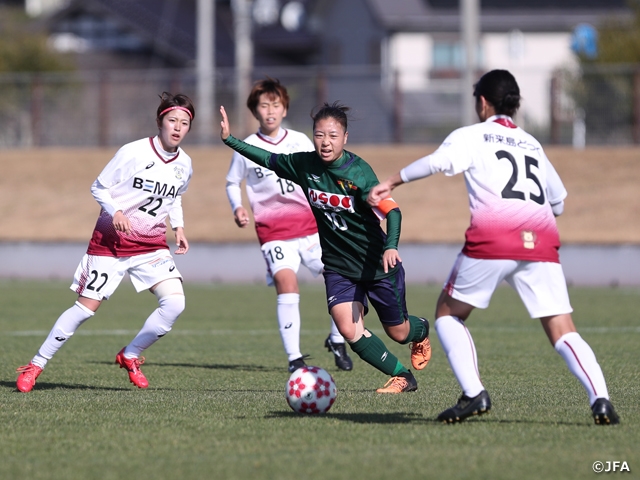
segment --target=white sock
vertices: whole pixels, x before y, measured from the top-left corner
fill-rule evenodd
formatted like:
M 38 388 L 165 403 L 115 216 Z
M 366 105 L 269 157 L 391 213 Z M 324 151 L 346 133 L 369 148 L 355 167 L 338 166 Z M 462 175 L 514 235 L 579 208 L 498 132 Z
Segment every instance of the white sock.
M 160 338 L 168 333 L 179 316 L 184 311 L 185 305 L 185 295 L 176 294 L 174 295 L 168 295 L 158 300 L 159 306 L 147 319 L 141 330 L 126 348 L 124 354 L 125 358 L 138 358 L 142 352 L 153 344 Z
M 62 313 L 52 328 L 47 338 L 40 348 L 38 352 L 31 362 L 41 368 L 45 367 L 47 363 L 85 321 L 95 313 L 77 301 L 71 308 Z
M 299 307 L 299 303 L 300 295 L 293 293 L 277 294 L 277 316 L 282 342 L 289 361 L 302 357 L 300 349 L 300 329 L 301 325 Z
M 345 343 L 345 339 L 344 338 L 340 333 L 333 319 L 331 319 L 331 329 L 330 338 L 331 342 L 337 344 L 341 343 Z
M 480 379 L 477 363 L 477 358 L 475 346 L 472 338 L 464 323 L 456 317 L 450 316 L 444 316 L 437 319 L 435 323 L 435 327 L 442 347 L 447 357 L 452 370 L 458 381 L 465 395 L 469 397 L 476 397 L 484 388 Z
M 582 338 L 577 332 L 571 332 L 562 336 L 555 344 L 555 350 L 562 356 L 572 374 L 577 377 L 587 392 L 591 406 L 597 398 L 602 398 L 609 399 L 606 383 L 601 369 L 591 348 Z

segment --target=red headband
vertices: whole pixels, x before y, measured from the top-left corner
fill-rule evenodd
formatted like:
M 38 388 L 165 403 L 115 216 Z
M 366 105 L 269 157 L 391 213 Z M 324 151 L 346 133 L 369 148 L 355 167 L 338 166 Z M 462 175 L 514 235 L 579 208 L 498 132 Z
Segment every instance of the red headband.
M 167 108 L 161 112 L 160 113 L 158 117 L 162 117 L 162 115 L 169 111 L 178 109 L 187 112 L 191 120 L 193 118 L 192 114 L 190 110 L 184 107 L 180 106 L 173 106 L 168 108 Z

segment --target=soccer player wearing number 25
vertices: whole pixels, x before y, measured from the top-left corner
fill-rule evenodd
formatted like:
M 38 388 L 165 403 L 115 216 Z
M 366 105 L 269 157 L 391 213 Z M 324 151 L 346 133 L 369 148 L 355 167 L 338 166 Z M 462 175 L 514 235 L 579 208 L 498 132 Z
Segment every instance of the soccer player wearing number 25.
M 267 285 L 274 285 L 277 293 L 277 318 L 282 342 L 288 358 L 288 368 L 291 373 L 305 364 L 300 348 L 300 334 L 301 324 L 299 306 L 300 297 L 297 274 L 300 264 L 304 264 L 315 277 L 323 271 L 323 267 L 316 223 L 305 197 L 299 187 L 289 180 L 282 179 L 269 169 L 258 165 L 234 151 L 226 180 L 226 190 L 236 224 L 243 229 L 249 224 L 249 214 L 242 204 L 240 184 L 246 179 L 247 195 L 253 212 L 256 231 L 267 267 Z M 275 153 L 288 153 L 314 150 L 310 139 L 303 133 L 281 127 L 289 106 L 289 97 L 286 88 L 277 80 L 268 77 L 255 83 L 247 99 L 247 106 L 260 125 L 258 132 L 247 137 L 244 141 Z M 352 362 L 346 351 L 344 341 L 333 321 L 331 331 L 324 344 L 333 353 L 336 367 L 348 371 L 352 369 Z
M 174 323 L 186 306 L 181 276 L 175 265 L 166 240 L 166 222 L 167 215 L 175 234 L 177 247 L 176 254 L 186 254 L 190 247 L 185 236 L 181 196 L 185 193 L 192 175 L 191 159 L 179 146 L 190 130 L 195 113 L 191 100 L 183 94 L 174 95 L 164 92 L 156 114 L 159 135 L 132 142 L 120 148 L 92 185 L 91 191 L 101 209 L 88 249 L 77 268 L 71 289 L 79 295 L 76 303 L 58 318 L 47 338 L 29 364 L 18 368 L 17 389 L 26 393 L 32 390 L 38 377 L 50 359 L 87 319 L 93 316 L 103 301 L 111 296 L 127 272 L 137 292 L 149 290 L 157 297 L 159 306 L 148 318 L 134 339 L 116 355 L 115 362 L 128 371 L 129 381 L 139 388 L 147 388 L 149 383 L 139 367 L 145 360 L 140 354 L 172 329 Z
M 396 342 L 404 344 L 411 343 L 412 365 L 417 369 L 425 368 L 431 356 L 427 320 L 408 315 L 405 300 L 404 270 L 397 250 L 400 231 L 401 215 L 397 204 L 390 198 L 373 210 L 366 202 L 368 192 L 378 181 L 372 169 L 365 161 L 344 149 L 347 139 L 347 108 L 336 103 L 332 105 L 325 104 L 313 117 L 313 140 L 315 151 L 286 154 L 272 153 L 236 139 L 230 135 L 229 124 L 225 109 L 221 107 L 221 137 L 225 144 L 252 161 L 275 172 L 281 178 L 290 180 L 301 186 L 317 223 L 321 245 L 328 309 L 339 330 L 356 354 L 366 362 L 391 377 L 385 386 L 376 391 L 380 393 L 399 393 L 417 390 L 416 378 L 386 347 L 381 339 L 364 327 L 364 316 L 368 310 L 367 297 L 376 310 L 386 332 Z M 387 235 L 381 227 L 380 220 L 387 217 Z
M 559 177 L 537 140 L 514 124 L 512 118 L 520 104 L 519 88 L 514 77 L 507 70 L 494 70 L 484 74 L 475 86 L 476 112 L 481 123 L 461 128 L 452 132 L 435 152 L 414 162 L 371 190 L 368 202 L 376 206 L 399 185 L 441 172 L 449 176 L 464 172 L 472 219 L 466 233 L 466 242 L 454 265 L 437 303 L 435 327 L 444 351 L 463 392 L 456 405 L 440 413 L 438 420 L 448 423 L 459 422 L 470 416 L 488 412 L 491 407 L 490 398 L 480 379 L 474 343 L 465 323 L 474 308 L 487 308 L 497 286 L 504 280 L 516 290 L 532 318 L 539 318 L 549 340 L 584 387 L 588 395 L 595 423 L 602 425 L 619 423 L 619 418 L 610 402 L 604 376 L 592 350 L 576 331 L 571 314 L 572 310 L 558 252 L 560 242 L 555 217 L 561 214 L 567 193 Z

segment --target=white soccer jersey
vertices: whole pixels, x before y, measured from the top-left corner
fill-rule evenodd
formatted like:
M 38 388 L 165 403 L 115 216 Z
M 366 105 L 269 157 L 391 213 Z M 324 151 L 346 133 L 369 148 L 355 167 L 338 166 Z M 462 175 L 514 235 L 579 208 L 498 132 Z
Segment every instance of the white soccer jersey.
M 241 182 L 246 179 L 246 190 L 254 218 L 256 230 L 260 244 L 275 240 L 286 240 L 308 236 L 317 232 L 316 223 L 305 196 L 299 186 L 288 180 L 281 179 L 272 171 L 234 152 L 226 179 L 228 196 L 233 211 L 241 205 L 240 186 Z M 265 136 L 259 132 L 246 138 L 245 142 L 275 153 L 290 153 L 315 150 L 313 144 L 304 133 L 281 128 L 276 139 Z
M 442 171 L 449 176 L 464 172 L 469 199 L 471 218 L 463 253 L 473 258 L 559 262 L 558 250 L 560 246 L 559 236 L 551 205 L 562 202 L 567 193 L 558 175 L 536 139 L 514 124 L 508 116 L 496 115 L 481 123 L 458 129 L 451 133 L 434 153 L 415 162 L 401 171 L 401 176 L 404 182 Z
M 166 240 L 166 218 L 168 215 L 172 228 L 184 227 L 181 200 L 181 195 L 186 191 L 192 175 L 192 166 L 190 157 L 179 147 L 176 153 L 165 152 L 161 147 L 158 137 L 150 137 L 124 145 L 102 171 L 92 186 L 92 193 L 102 208 L 87 250 L 89 255 L 124 257 L 142 254 L 168 247 Z M 129 235 L 116 231 L 113 225 L 113 216 L 119 209 L 129 219 L 132 231 Z

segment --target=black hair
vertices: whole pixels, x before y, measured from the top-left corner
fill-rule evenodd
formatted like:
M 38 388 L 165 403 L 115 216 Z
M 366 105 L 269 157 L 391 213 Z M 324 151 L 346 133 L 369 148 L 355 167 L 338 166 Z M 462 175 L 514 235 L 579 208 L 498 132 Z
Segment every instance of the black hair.
M 497 114 L 513 116 L 520 106 L 521 97 L 518 85 L 513 75 L 506 70 L 493 70 L 484 74 L 474 86 L 474 95 L 476 99 L 482 96 L 493 106 Z
M 317 122 L 322 119 L 329 118 L 333 118 L 341 124 L 345 132 L 348 130 L 348 120 L 347 113 L 350 109 L 350 107 L 343 105 L 338 101 L 333 102 L 335 103 L 330 104 L 326 102 L 323 105 L 315 114 L 311 111 L 311 117 L 313 120 L 313 126 L 314 130 Z
M 191 100 L 188 96 L 180 93 L 174 95 L 168 92 L 163 92 L 160 96 L 161 102 L 157 109 L 157 120 L 160 121 L 162 117 L 166 114 L 165 110 L 172 107 L 181 107 L 187 109 L 190 113 L 191 124 L 195 118 L 195 109 Z

